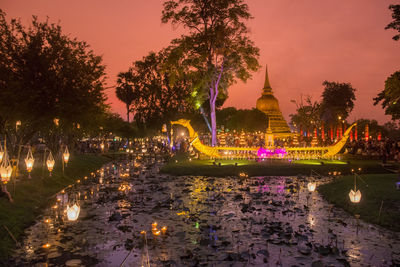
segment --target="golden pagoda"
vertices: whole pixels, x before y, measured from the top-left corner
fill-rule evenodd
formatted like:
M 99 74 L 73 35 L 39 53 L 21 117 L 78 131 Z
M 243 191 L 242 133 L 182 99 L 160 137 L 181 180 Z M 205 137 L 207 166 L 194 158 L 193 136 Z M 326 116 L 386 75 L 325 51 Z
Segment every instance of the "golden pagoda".
M 271 86 L 269 81 L 267 67 L 266 69 L 265 84 L 262 92 L 262 96 L 258 99 L 256 105 L 257 109 L 261 111 L 266 114 L 268 121 L 267 123 L 268 127 L 268 131 L 273 133 L 274 137 L 288 137 L 292 135 L 291 131 L 280 110 L 278 100 L 274 97 Z

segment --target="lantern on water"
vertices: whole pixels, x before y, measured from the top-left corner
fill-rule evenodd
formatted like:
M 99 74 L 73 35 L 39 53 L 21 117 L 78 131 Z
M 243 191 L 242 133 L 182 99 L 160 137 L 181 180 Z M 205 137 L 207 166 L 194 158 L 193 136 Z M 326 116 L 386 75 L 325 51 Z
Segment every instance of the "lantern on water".
M 311 192 L 315 191 L 316 187 L 316 182 L 309 182 L 307 186 L 308 190 Z
M 34 158 L 30 147 L 29 147 L 27 155 L 25 159 L 26 167 L 29 174 L 29 179 L 30 177 L 30 173 L 32 170 L 34 162 Z
M 1 181 L 5 184 L 9 182 L 12 174 L 12 167 L 8 158 L 8 155 L 6 149 L 4 152 L 4 157 L 2 162 L 0 166 L 0 171 Z
M 51 150 L 47 158 L 46 163 L 47 166 L 50 173 L 50 177 L 51 175 L 51 173 L 54 167 L 55 161 L 52 155 Z
M 351 190 L 349 193 L 350 201 L 353 203 L 359 203 L 361 199 L 362 194 L 361 193 L 358 189 L 357 191 Z
M 68 150 L 68 148 L 69 147 L 65 146 L 65 149 L 63 153 L 63 159 L 65 164 L 67 164 L 69 160 L 70 154 Z
M 76 221 L 78 219 L 80 211 L 80 206 L 75 203 L 74 205 L 70 207 L 71 206 L 67 205 L 66 214 L 67 212 L 67 217 L 69 221 Z
M 104 143 L 102 143 L 101 142 L 100 147 L 103 152 L 105 145 L 104 147 Z

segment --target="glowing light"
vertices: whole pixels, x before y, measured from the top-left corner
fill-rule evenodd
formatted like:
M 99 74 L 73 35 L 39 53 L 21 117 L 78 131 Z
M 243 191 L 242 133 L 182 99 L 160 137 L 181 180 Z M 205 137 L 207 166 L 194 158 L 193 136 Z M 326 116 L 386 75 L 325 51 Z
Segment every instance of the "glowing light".
M 309 182 L 307 186 L 307 187 L 310 192 L 314 192 L 316 188 L 316 182 Z
M 0 167 L 0 171 L 1 181 L 5 184 L 9 182 L 12 174 L 12 167 L 8 158 L 8 156 L 7 151 L 5 151 L 5 155 Z
M 167 227 L 165 226 L 164 225 L 161 229 L 162 234 L 165 235 L 167 230 Z
M 67 212 L 67 217 L 69 221 L 76 221 L 78 219 L 80 211 L 80 206 L 75 203 L 73 206 L 69 207 L 69 205 L 67 205 L 66 214 Z
M 69 147 L 65 146 L 65 149 L 63 153 L 63 159 L 65 164 L 67 164 L 69 160 L 70 156 L 70 154 L 68 150 L 68 148 Z
M 55 163 L 55 161 L 52 155 L 51 150 L 47 158 L 46 163 L 47 166 L 50 173 L 50 175 L 54 167 Z
M 356 192 L 353 190 L 352 189 L 349 193 L 350 201 L 353 203 L 359 203 L 361 199 L 361 197 L 362 195 L 360 191 L 358 189 Z
M 33 168 L 34 160 L 32 152 L 30 147 L 29 147 L 27 155 L 25 159 L 26 166 L 27 170 L 29 173 L 31 172 Z
M 44 248 L 46 249 L 51 247 L 52 246 L 48 243 L 45 244 L 41 247 Z

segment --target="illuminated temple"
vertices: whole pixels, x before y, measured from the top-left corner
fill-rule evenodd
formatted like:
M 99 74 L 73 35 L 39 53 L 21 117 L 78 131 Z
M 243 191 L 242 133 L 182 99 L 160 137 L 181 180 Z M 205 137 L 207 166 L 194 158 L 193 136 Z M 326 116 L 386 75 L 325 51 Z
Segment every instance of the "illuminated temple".
M 274 97 L 272 89 L 270 85 L 267 67 L 266 69 L 266 73 L 264 87 L 262 92 L 262 96 L 258 99 L 256 105 L 257 109 L 261 111 L 266 114 L 267 118 L 267 131 L 266 142 L 269 136 L 274 138 L 280 138 L 292 136 L 290 129 L 281 112 L 279 106 L 278 100 Z

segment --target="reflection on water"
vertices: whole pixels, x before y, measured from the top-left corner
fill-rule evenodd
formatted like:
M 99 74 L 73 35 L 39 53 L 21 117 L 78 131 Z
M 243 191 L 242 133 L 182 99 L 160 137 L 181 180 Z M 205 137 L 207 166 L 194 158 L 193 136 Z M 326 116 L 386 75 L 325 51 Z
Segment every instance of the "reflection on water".
M 341 266 L 347 262 L 354 265 L 390 266 L 391 261 L 399 257 L 400 246 L 398 234 L 358 221 L 341 210 L 328 205 L 316 192 L 309 192 L 307 180 L 301 177 L 234 177 L 220 178 L 191 176 L 175 177 L 157 174 L 160 164 L 153 160 L 145 164 L 144 159 L 106 166 L 80 183 L 57 194 L 51 206 L 58 205 L 48 209 L 35 225 L 29 228 L 22 248 L 15 252 L 16 264 L 30 266 L 38 262 L 47 262 L 60 266 L 72 259 L 79 260 L 86 266 L 118 266 L 126 259 L 126 266 L 146 266 L 147 262 L 152 266 L 195 266 L 204 264 L 210 266 L 229 266 L 234 262 L 241 266 L 275 266 L 279 264 L 289 266 L 294 264 L 308 266 L 319 259 L 324 265 Z M 65 209 L 73 203 L 79 203 L 80 213 L 76 221 L 68 221 Z M 156 231 L 153 222 L 158 222 Z M 44 249 L 45 244 L 51 245 Z

